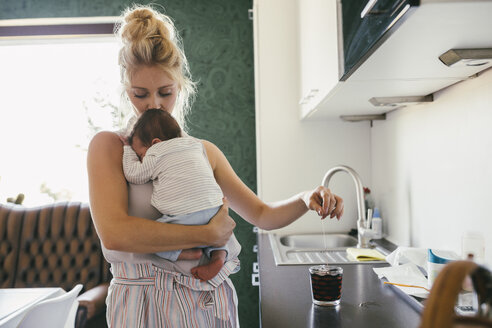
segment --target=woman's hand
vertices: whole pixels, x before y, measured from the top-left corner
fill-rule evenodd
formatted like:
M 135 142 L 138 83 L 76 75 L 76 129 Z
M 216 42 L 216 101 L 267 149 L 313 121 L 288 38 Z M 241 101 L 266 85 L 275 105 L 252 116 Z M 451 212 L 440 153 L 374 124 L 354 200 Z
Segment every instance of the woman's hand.
M 235 221 L 229 216 L 228 211 L 229 207 L 228 200 L 224 197 L 222 206 L 215 216 L 211 219 L 207 225 L 206 225 L 209 231 L 208 236 L 208 241 L 207 245 L 219 247 L 224 246 L 227 242 L 231 236 L 236 225 Z
M 306 192 L 302 198 L 308 209 L 316 211 L 321 218 L 324 219 L 328 216 L 331 218 L 335 217 L 339 220 L 343 214 L 344 210 L 344 206 L 342 198 L 332 193 L 329 189 L 322 186 L 317 187 L 314 191 Z

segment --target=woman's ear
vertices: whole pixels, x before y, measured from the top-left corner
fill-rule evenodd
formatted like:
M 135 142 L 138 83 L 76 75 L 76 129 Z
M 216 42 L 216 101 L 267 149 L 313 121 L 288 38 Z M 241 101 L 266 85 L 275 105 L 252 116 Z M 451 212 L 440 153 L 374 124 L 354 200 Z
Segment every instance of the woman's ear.
M 157 143 L 163 141 L 158 138 L 154 138 L 151 143 L 151 145 L 153 145 Z

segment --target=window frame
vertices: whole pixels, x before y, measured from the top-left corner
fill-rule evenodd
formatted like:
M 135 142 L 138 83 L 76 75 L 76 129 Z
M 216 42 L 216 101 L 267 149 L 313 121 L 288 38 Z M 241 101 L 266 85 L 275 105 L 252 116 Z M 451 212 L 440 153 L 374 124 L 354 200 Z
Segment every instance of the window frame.
M 5 46 L 51 44 L 68 43 L 93 43 L 104 42 L 108 39 L 115 39 L 114 29 L 118 26 L 119 17 L 82 17 L 80 18 L 53 18 L 31 19 L 0 20 L 0 47 Z M 12 188 L 12 180 L 8 181 L 5 174 L 5 181 L 1 181 L 2 184 L 6 183 L 0 190 L 0 195 L 5 198 L 10 197 L 15 197 L 16 193 L 23 193 L 26 195 L 25 200 L 25 206 L 37 206 L 42 204 L 51 198 L 53 202 L 58 200 L 50 195 L 49 191 L 57 197 L 62 196 L 61 200 L 65 200 L 63 192 L 68 191 L 70 194 L 70 201 L 88 201 L 88 197 L 87 186 L 84 184 L 77 188 L 73 188 L 73 183 L 62 185 L 55 179 L 53 180 L 47 176 L 45 181 L 35 181 L 37 187 L 38 182 L 42 183 L 47 182 L 48 192 L 43 191 L 37 192 L 32 188 Z M 82 143 L 82 151 L 87 146 Z M 73 145 L 77 148 L 77 143 Z M 43 194 L 47 194 L 46 198 Z M 3 198 L 0 202 L 4 202 Z
M 45 18 L 23 19 L 16 19 L 0 20 L 0 40 L 40 39 L 41 38 L 69 38 L 113 36 L 119 17 L 113 16 L 101 16 L 99 17 L 83 17 Z

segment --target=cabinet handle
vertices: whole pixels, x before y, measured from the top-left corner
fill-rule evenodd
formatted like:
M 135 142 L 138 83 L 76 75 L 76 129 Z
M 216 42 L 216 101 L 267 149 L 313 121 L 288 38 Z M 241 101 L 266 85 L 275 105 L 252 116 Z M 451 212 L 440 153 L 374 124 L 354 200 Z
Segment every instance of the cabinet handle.
M 390 7 L 392 8 L 388 8 L 385 10 L 372 10 L 378 1 L 379 0 L 369 0 L 366 5 L 362 11 L 360 15 L 362 20 L 365 16 L 371 16 L 386 15 L 390 17 L 395 16 L 393 15 L 397 14 L 399 11 L 401 13 L 398 15 L 403 15 L 406 10 L 405 8 L 409 9 L 410 5 L 407 2 L 402 0 L 398 1 L 394 1 L 397 2 Z M 400 9 L 404 4 L 406 4 L 403 11 L 400 11 Z
M 313 98 L 319 91 L 319 89 L 310 89 L 307 95 L 300 100 L 299 103 L 301 105 L 307 104 L 311 98 Z
M 254 262 L 253 265 L 253 274 L 251 275 L 252 279 L 252 286 L 259 286 L 259 266 L 258 262 Z
M 252 279 L 252 286 L 259 286 L 259 274 L 255 273 L 257 274 L 253 274 L 251 275 Z
M 307 98 L 309 99 L 314 97 L 319 91 L 318 89 L 311 89 L 309 93 L 308 94 Z
M 382 12 L 371 12 L 372 9 L 377 2 L 379 0 L 369 0 L 366 5 L 362 11 L 360 15 L 361 18 L 364 18 L 366 15 L 370 15 L 379 14 Z

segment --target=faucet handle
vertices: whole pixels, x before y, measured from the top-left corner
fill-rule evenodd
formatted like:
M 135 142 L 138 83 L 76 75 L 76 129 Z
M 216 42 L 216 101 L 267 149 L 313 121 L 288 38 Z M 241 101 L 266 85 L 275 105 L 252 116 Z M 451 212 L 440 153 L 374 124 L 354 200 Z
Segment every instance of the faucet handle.
M 364 223 L 360 221 L 357 222 L 358 230 L 358 246 L 356 247 L 363 248 L 369 248 L 369 241 L 375 237 L 375 231 L 369 228 L 365 227 L 364 228 Z
M 368 208 L 367 211 L 367 227 L 368 229 L 371 228 L 373 215 L 373 210 L 372 208 Z

